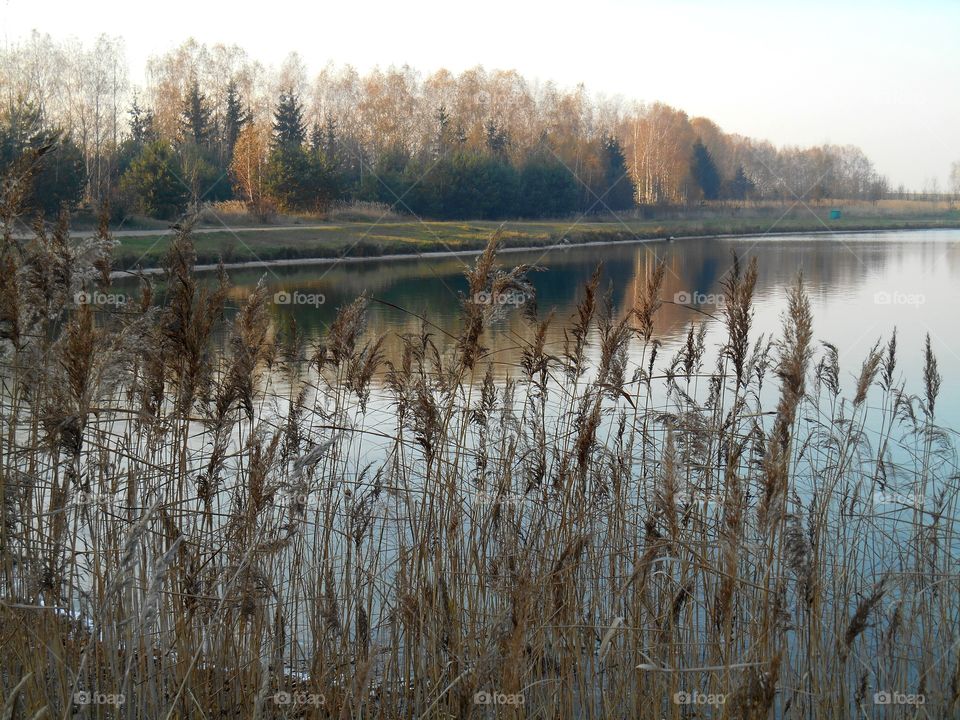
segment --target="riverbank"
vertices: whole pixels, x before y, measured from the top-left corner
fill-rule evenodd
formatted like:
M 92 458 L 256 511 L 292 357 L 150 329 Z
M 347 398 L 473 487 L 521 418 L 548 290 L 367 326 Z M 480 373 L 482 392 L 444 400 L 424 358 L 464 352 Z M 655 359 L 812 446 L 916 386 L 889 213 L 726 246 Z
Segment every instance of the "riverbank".
M 229 267 L 268 265 L 395 259 L 425 255 L 468 255 L 480 252 L 493 232 L 501 231 L 504 250 L 516 251 L 580 245 L 687 238 L 720 237 L 802 233 L 863 232 L 889 230 L 960 228 L 960 210 L 932 213 L 886 216 L 847 216 L 837 220 L 809 215 L 726 217 L 699 219 L 599 221 L 516 221 L 503 223 L 488 221 L 450 222 L 408 220 L 381 223 L 353 222 L 277 227 L 200 228 L 193 234 L 198 266 L 214 266 L 221 260 Z M 158 268 L 174 235 L 172 230 L 165 233 L 120 231 L 115 234 L 118 244 L 114 254 L 114 271 Z
M 708 238 L 712 239 L 753 238 L 793 236 L 829 236 L 839 232 L 846 234 L 866 234 L 896 230 L 908 230 L 951 229 L 959 225 L 930 228 L 917 227 L 897 228 L 874 228 L 842 231 L 830 230 L 792 231 L 769 233 L 730 233 L 707 235 L 688 235 L 645 238 L 636 237 L 616 240 L 600 240 L 573 243 L 569 242 L 534 246 L 505 246 L 500 249 L 499 254 L 543 251 L 547 252 L 569 248 L 626 245 L 633 243 L 658 244 Z M 199 263 L 193 267 L 196 272 L 209 272 L 217 269 L 222 265 L 225 270 L 237 270 L 264 267 L 318 266 L 349 263 L 363 263 L 393 261 L 411 261 L 427 256 L 432 258 L 473 257 L 482 253 L 483 249 L 461 249 L 424 252 L 396 253 L 383 255 L 314 257 L 205 263 Z M 159 274 L 164 271 L 160 266 L 115 270 L 110 275 L 115 278 L 127 277 L 133 273 L 149 275 Z

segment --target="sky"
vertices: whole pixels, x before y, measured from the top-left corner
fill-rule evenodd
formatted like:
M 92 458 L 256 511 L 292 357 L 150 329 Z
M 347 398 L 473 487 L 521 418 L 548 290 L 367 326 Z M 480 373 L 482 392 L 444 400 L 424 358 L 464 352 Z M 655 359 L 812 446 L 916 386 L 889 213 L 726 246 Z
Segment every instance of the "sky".
M 0 43 L 14 43 L 35 29 L 59 40 L 73 36 L 87 43 L 102 33 L 124 39 L 133 82 L 141 81 L 147 57 L 168 51 L 190 36 L 204 43 L 238 44 L 264 63 L 279 66 L 290 51 L 298 51 L 312 74 L 330 62 L 360 69 L 408 64 L 427 74 L 443 66 L 455 72 L 472 67 L 515 69 L 528 78 L 570 87 L 582 82 L 589 91 L 646 102 L 663 101 L 696 116 L 708 116 L 726 131 L 767 139 L 778 145 L 853 144 L 861 147 L 893 184 L 922 190 L 934 177 L 945 191 L 951 162 L 960 160 L 960 0 L 873 1 L 683 0 L 593 0 L 541 2 L 513 0 L 456 3 L 445 0 L 358 0 L 343 2 L 274 0 L 264 4 L 168 0 L 158 3 L 121 1 L 89 2 L 0 0 Z

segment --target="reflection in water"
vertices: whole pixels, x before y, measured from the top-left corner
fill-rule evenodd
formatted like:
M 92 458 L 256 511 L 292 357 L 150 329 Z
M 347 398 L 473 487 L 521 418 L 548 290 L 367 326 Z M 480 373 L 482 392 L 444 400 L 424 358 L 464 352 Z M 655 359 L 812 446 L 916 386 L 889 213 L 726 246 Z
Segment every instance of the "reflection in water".
M 814 311 L 816 339 L 838 345 L 844 379 L 849 382 L 872 345 L 897 327 L 902 356 L 901 367 L 910 391 L 919 391 L 922 337 L 929 331 L 945 379 L 941 422 L 957 428 L 960 392 L 954 378 L 960 377 L 960 338 L 954 316 L 960 297 L 956 289 L 960 278 L 960 230 L 817 236 L 770 236 L 759 238 L 686 240 L 673 243 L 632 243 L 501 254 L 504 267 L 527 262 L 543 268 L 531 274 L 541 316 L 553 308 L 556 314 L 548 335 L 548 346 L 557 351 L 582 288 L 598 263 L 603 262 L 602 290 L 609 289 L 615 311 L 622 316 L 632 306 L 636 285 L 656 256 L 665 257 L 667 266 L 662 295 L 664 304 L 656 316 L 656 335 L 663 343 L 664 362 L 685 335 L 691 322 L 707 322 L 710 342 L 722 338 L 717 307 L 735 252 L 743 259 L 756 255 L 759 265 L 753 334 L 777 334 L 785 301 L 784 290 L 802 270 Z M 293 320 L 307 338 L 320 338 L 339 308 L 364 293 L 410 312 L 373 302 L 369 314 L 369 332 L 386 336 L 387 359 L 398 357 L 401 334 L 420 332 L 421 316 L 431 321 L 435 342 L 442 343 L 444 332 L 455 336 L 460 328 L 460 303 L 467 286 L 463 274 L 473 255 L 232 271 L 230 301 L 240 305 L 262 276 L 272 298 L 278 291 L 323 297 L 323 304 L 272 304 L 277 326 Z M 489 327 L 484 340 L 495 361 L 495 372 L 502 377 L 519 363 L 523 342 L 532 338 L 533 328 L 517 309 L 507 305 L 504 316 Z M 705 303 L 691 308 L 689 301 Z

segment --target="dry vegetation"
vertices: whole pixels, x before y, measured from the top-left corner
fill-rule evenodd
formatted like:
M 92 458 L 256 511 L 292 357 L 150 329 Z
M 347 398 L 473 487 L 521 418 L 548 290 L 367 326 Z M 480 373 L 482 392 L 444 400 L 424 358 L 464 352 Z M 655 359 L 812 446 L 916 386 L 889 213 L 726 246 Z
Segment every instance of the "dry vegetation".
M 186 228 L 166 256 L 167 294 L 158 304 L 149 281 L 123 306 L 76 304 L 78 291 L 109 293 L 109 236 L 75 244 L 63 224 L 26 242 L 13 239 L 7 218 L 0 274 L 0 491 L 2 495 L 0 637 L 3 717 L 230 718 L 246 717 L 829 718 L 957 715 L 958 705 L 957 475 L 952 443 L 933 422 L 940 377 L 931 350 L 915 397 L 897 375 L 895 337 L 864 361 L 854 397 L 843 398 L 836 350 L 814 344 L 808 301 L 798 280 L 777 341 L 750 333 L 756 264 L 737 267 L 726 286 L 728 339 L 710 363 L 701 324 L 675 358 L 660 356 L 654 326 L 665 268 L 654 264 L 627 318 L 615 316 L 596 276 L 585 288 L 564 348 L 551 353 L 542 316 L 511 381 L 495 384 L 482 340 L 491 309 L 465 299 L 460 336 L 421 335 L 406 338 L 401 360 L 385 363 L 378 339 L 364 335 L 365 297 L 344 308 L 320 344 L 308 348 L 294 328 L 271 328 L 263 290 L 255 291 L 230 322 L 224 320 L 226 277 L 218 290 L 202 290 L 192 275 L 193 250 Z M 496 264 L 496 237 L 469 274 L 470 293 L 532 292 L 523 267 L 505 271 Z M 874 705 L 879 691 L 925 695 L 924 707 Z M 686 705 L 673 702 L 677 692 L 724 694 L 723 705 Z M 123 704 L 77 704 L 77 693 L 123 696 Z M 523 704 L 491 706 L 475 702 L 481 692 L 500 693 Z M 379 397 L 391 402 L 390 421 L 371 409 Z M 923 501 L 884 505 L 878 492 Z

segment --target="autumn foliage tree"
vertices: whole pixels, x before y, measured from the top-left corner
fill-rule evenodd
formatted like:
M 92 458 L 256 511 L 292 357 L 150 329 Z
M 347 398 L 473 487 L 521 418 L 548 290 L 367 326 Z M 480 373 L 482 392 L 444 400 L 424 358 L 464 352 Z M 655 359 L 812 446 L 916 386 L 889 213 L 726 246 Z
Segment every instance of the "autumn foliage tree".
M 788 202 L 796 193 L 815 201 L 831 198 L 878 199 L 888 188 L 863 152 L 852 146 L 783 147 L 724 131 L 713 122 L 661 103 L 639 104 L 593 96 L 581 85 L 569 89 L 529 81 L 515 71 L 471 68 L 457 74 L 442 69 L 425 76 L 408 66 L 377 68 L 362 74 L 353 68 L 328 66 L 312 78 L 295 52 L 278 68 L 264 67 L 238 46 L 206 45 L 192 39 L 147 62 L 146 86 L 126 119 L 118 107 L 130 107 L 126 74 L 119 46 L 104 39 L 86 50 L 36 35 L 27 42 L 0 49 L 0 94 L 9 106 L 20 97 L 44 111 L 43 124 L 63 130 L 80 151 L 85 169 L 84 199 L 96 202 L 113 190 L 141 153 L 151 153 L 140 169 L 158 160 L 157 140 L 174 151 L 178 171 L 194 204 L 239 197 L 261 215 L 271 202 L 290 212 L 318 212 L 337 201 L 372 200 L 427 217 L 460 218 L 546 217 L 550 215 L 628 213 L 636 207 L 747 199 Z M 249 135 L 246 149 L 237 147 L 244 131 L 254 124 L 261 129 Z M 249 150 L 256 135 L 259 155 L 253 160 Z M 147 207 L 154 201 L 137 198 L 136 207 Z M 143 186 L 128 180 L 126 189 Z
M 251 213 L 261 222 L 265 222 L 275 210 L 274 204 L 267 192 L 267 156 L 269 148 L 269 129 L 255 123 L 247 123 L 240 132 L 234 145 L 230 170 L 231 178 L 240 196 Z

